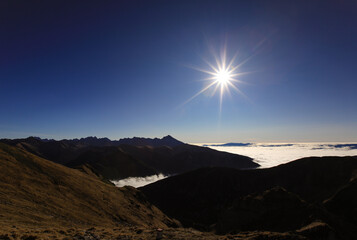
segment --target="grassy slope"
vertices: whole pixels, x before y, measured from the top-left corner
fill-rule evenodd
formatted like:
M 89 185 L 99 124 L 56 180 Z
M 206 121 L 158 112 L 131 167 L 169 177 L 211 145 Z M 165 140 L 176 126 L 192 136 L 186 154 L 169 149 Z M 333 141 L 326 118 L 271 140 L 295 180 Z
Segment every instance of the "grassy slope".
M 140 192 L 132 188 L 117 188 L 101 181 L 94 175 L 89 175 L 45 160 L 23 150 L 0 143 L 0 239 L 145 239 L 156 239 L 156 227 L 164 228 L 164 239 L 199 239 L 203 240 L 224 239 L 251 239 L 302 240 L 307 238 L 291 233 L 255 232 L 246 232 L 228 236 L 219 236 L 209 232 L 204 233 L 193 229 L 173 228 L 167 228 L 166 224 L 172 224 L 172 220 L 168 218 L 159 210 L 144 199 Z
M 85 173 L 59 165 L 38 157 L 23 150 L 0 143 L 0 226 L 18 225 L 29 226 L 87 226 L 100 226 L 109 227 L 113 226 L 134 225 L 146 227 L 164 227 L 172 221 L 155 207 L 149 204 L 142 196 L 140 192 L 133 188 L 125 188 L 119 189 Z

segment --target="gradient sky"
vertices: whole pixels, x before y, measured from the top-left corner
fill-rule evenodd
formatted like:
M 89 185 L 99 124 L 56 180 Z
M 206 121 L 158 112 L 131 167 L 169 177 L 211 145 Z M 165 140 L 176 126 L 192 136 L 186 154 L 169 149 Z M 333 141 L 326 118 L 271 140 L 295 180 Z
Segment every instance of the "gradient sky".
M 357 1 L 148 1 L 0 1 L 0 138 L 14 138 L 32 136 L 57 139 L 93 136 L 115 139 L 134 136 L 159 137 L 169 134 L 185 142 L 310 141 L 357 141 Z M 209 69 L 203 59 L 214 63 L 212 49 L 218 53 L 226 43 L 228 58 L 238 53 L 235 65 L 251 57 L 238 71 L 251 73 L 238 78 L 246 83 L 236 85 L 247 97 L 234 92 L 224 95 L 221 112 L 219 105 L 219 95 L 210 96 L 210 92 L 200 95 L 186 104 L 182 104 L 208 84 L 202 80 L 207 74 L 194 70 L 190 66 Z

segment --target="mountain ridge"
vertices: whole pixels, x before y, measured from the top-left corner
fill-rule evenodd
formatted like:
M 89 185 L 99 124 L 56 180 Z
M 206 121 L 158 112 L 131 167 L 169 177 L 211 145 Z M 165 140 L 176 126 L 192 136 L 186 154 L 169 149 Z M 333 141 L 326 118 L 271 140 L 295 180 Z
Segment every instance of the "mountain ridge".
M 143 177 L 156 174 L 176 174 L 204 167 L 220 166 L 238 168 L 254 168 L 260 166 L 247 156 L 217 151 L 209 148 L 187 144 L 175 139 L 172 136 L 168 135 L 160 139 L 158 138 L 127 138 L 116 141 L 112 141 L 107 138 L 102 138 L 90 137 L 78 139 L 57 141 L 55 140 L 43 140 L 33 137 L 22 139 L 2 139 L 0 142 L 21 148 L 38 156 L 60 164 L 85 171 L 89 169 L 95 174 L 103 179 L 112 180 L 117 180 L 129 177 Z
M 179 145 L 184 143 L 174 138 L 170 135 L 167 135 L 161 138 L 147 138 L 143 137 L 123 138 L 116 140 L 112 140 L 106 137 L 100 138 L 94 136 L 90 136 L 81 138 L 65 139 L 58 140 L 52 139 L 43 139 L 39 137 L 34 136 L 30 136 L 26 138 L 12 139 L 4 138 L 0 140 L 0 141 L 8 144 L 13 145 L 20 142 L 29 142 L 33 143 L 37 141 L 44 142 L 54 142 L 75 143 L 82 144 L 90 146 L 117 146 L 123 144 L 142 146 L 148 145 L 153 146 L 174 146 Z
M 326 223 L 331 224 L 342 234 L 346 231 L 351 233 L 351 229 L 344 229 L 343 225 L 349 226 L 347 221 L 354 219 L 351 225 L 357 222 L 351 211 L 357 205 L 352 201 L 348 201 L 348 206 L 340 205 L 349 198 L 356 192 L 356 184 L 349 184 L 350 180 L 356 178 L 357 168 L 357 157 L 311 157 L 297 160 L 271 168 L 263 169 L 242 170 L 227 168 L 203 168 L 167 178 L 139 188 L 147 196 L 150 201 L 161 209 L 169 216 L 174 217 L 182 222 L 186 227 L 194 227 L 198 229 L 222 231 L 223 233 L 252 230 L 252 226 L 261 226 L 255 230 L 288 231 L 292 229 L 283 228 L 277 214 L 275 219 L 269 220 L 272 215 L 264 213 L 276 209 L 277 212 L 287 210 L 291 211 L 291 215 L 299 216 L 289 204 L 293 205 L 295 200 L 289 203 L 286 199 L 292 193 L 297 195 L 303 200 L 317 207 L 312 208 L 301 205 L 295 205 L 307 214 L 300 217 L 301 222 L 295 223 L 295 227 L 323 218 Z M 263 201 L 258 200 L 264 198 L 263 192 L 275 187 L 283 187 L 284 191 L 272 192 L 273 201 L 267 199 Z M 330 206 L 331 212 L 327 212 L 322 205 L 325 200 L 331 197 L 345 185 L 346 189 L 330 200 L 326 206 Z M 264 217 L 265 221 L 275 223 L 270 226 L 263 222 L 258 225 L 257 219 Z M 347 220 L 331 215 L 336 214 L 343 215 L 349 213 Z M 252 197 L 242 200 L 246 196 L 256 194 L 256 197 Z M 257 205 L 251 205 L 254 200 Z M 274 206 L 275 201 L 280 204 Z M 310 220 L 310 215 L 315 217 Z M 254 219 L 249 223 L 249 219 Z M 343 239 L 352 239 L 347 237 Z M 288 207 L 284 208 L 287 203 Z

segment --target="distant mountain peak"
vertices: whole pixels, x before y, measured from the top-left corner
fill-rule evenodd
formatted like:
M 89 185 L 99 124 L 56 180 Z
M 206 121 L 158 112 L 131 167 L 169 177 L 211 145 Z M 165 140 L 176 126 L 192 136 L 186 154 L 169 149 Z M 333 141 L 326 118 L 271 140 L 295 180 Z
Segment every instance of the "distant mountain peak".
M 160 139 L 161 138 L 144 138 L 140 137 L 126 138 L 121 139 L 117 142 L 120 144 L 125 144 L 139 146 L 151 146 L 155 147 L 162 146 L 166 146 L 173 147 L 179 145 L 184 144 L 184 143 L 174 138 L 170 135 L 167 135 Z
M 44 142 L 55 141 L 52 139 L 43 138 L 35 136 L 34 136 L 30 136 L 25 139 L 22 140 L 26 140 L 29 141 L 34 142 L 32 141 L 40 142 Z
M 87 136 L 89 137 L 81 138 L 81 140 L 84 139 L 99 139 L 95 136 Z
M 97 147 L 106 146 L 117 146 L 122 144 L 138 146 L 146 146 L 157 147 L 164 146 L 173 147 L 184 144 L 184 143 L 176 139 L 170 135 L 168 135 L 161 138 L 146 138 L 142 137 L 124 138 L 117 140 L 111 140 L 107 137 L 101 138 L 94 136 L 90 136 L 82 138 L 66 139 L 58 140 L 58 141 L 51 139 L 42 139 L 39 137 L 31 136 L 25 139 L 2 139 L 3 142 L 12 143 L 26 142 L 29 143 L 37 143 L 39 144 L 49 142 L 56 142 L 70 144 L 75 144 L 73 145 L 79 144 L 82 146 L 99 146 Z
M 106 137 L 102 138 L 99 138 L 95 136 L 89 136 L 87 137 L 78 139 L 81 141 L 93 140 L 93 141 L 97 140 L 106 141 L 111 141 L 110 139 Z
M 177 140 L 170 135 L 166 135 L 168 136 L 165 136 L 161 139 L 170 139 Z

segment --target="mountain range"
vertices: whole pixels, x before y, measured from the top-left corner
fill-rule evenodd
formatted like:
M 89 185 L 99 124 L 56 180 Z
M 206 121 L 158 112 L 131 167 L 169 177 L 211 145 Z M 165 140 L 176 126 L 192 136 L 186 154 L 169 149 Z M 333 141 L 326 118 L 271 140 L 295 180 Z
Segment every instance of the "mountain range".
M 20 147 L 39 156 L 49 159 L 57 163 L 65 164 L 73 160 L 81 154 L 92 147 L 112 147 L 122 145 L 124 144 L 138 146 L 152 146 L 150 147 L 165 146 L 172 147 L 183 144 L 183 143 L 168 135 L 161 139 L 157 138 L 152 139 L 148 138 L 140 138 L 136 137 L 132 138 L 126 138 L 118 140 L 111 140 L 107 138 L 88 137 L 77 139 L 64 139 L 59 141 L 52 139 L 42 139 L 38 137 L 31 137 L 20 139 L 0 139 L 0 142 L 10 145 Z
M 34 137 L 13 140 L 5 139 L 0 140 L 0 142 L 21 148 L 38 156 L 69 167 L 80 169 L 86 172 L 91 172 L 103 179 L 113 179 L 117 180 L 129 177 L 143 177 L 156 174 L 172 175 L 204 167 L 211 167 L 215 166 L 219 167 L 246 168 L 254 168 L 260 165 L 253 162 L 251 158 L 244 156 L 218 151 L 205 147 L 201 147 L 183 143 L 168 135 L 160 139 L 156 138 L 152 139 L 148 138 L 127 138 L 112 141 L 107 138 L 100 138 L 92 137 L 68 140 L 44 140 Z
M 0 227 L 0 239 L 86 239 L 90 240 L 107 239 L 155 239 L 158 233 L 157 228 L 164 229 L 164 239 L 282 239 L 298 240 L 309 239 L 354 239 L 357 234 L 357 157 L 312 157 L 300 159 L 273 168 L 259 169 L 251 158 L 187 144 L 168 136 L 161 139 L 136 138 L 113 141 L 106 138 L 97 138 L 93 137 L 69 140 L 50 140 L 33 137 L 13 140 L 5 139 L 0 140 Z M 171 174 L 172 176 L 138 189 L 131 187 L 116 188 L 109 180 L 137 176 L 145 176 L 158 173 Z

